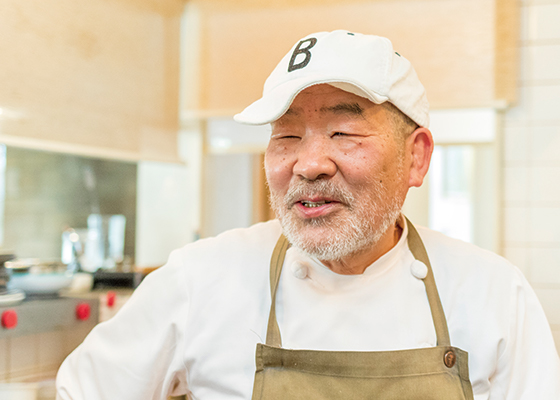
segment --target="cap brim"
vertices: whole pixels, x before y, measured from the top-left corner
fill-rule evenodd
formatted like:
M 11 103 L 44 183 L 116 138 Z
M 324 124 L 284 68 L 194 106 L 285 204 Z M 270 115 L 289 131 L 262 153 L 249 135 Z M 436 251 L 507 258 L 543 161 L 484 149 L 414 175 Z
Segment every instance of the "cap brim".
M 373 102 L 379 104 L 387 101 L 387 97 L 368 91 L 356 84 L 343 79 L 339 79 L 331 76 L 320 77 L 314 75 L 291 80 L 279 85 L 268 92 L 261 98 L 250 105 L 240 113 L 234 116 L 234 120 L 237 122 L 250 125 L 261 125 L 271 123 L 281 117 L 288 109 L 297 95 L 306 88 L 318 84 L 326 83 L 368 99 Z

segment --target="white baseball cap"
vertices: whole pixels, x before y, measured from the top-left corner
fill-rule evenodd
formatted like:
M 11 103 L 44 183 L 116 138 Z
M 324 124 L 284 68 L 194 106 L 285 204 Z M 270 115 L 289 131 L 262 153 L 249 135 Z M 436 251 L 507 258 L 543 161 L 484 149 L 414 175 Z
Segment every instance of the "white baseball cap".
M 285 113 L 296 96 L 304 89 L 313 85 L 325 83 L 368 99 L 377 104 L 389 101 L 420 126 L 429 127 L 429 105 L 424 88 L 410 62 L 393 50 L 392 44 L 387 38 L 339 30 L 331 32 L 322 32 L 311 34 L 300 40 L 280 62 L 266 80 L 262 97 L 234 116 L 234 120 L 241 123 L 253 125 L 261 125 L 275 121 Z

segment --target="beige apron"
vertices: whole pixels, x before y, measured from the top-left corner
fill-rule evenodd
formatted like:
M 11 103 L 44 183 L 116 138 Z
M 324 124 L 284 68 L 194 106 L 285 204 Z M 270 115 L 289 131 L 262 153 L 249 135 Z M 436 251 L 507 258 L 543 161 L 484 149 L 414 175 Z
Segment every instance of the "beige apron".
M 428 273 L 424 281 L 437 337 L 437 347 L 405 350 L 371 352 L 339 351 L 290 350 L 281 348 L 281 338 L 275 311 L 275 299 L 284 258 L 289 245 L 284 236 L 280 238 L 272 255 L 270 277 L 272 301 L 268 325 L 266 344 L 257 344 L 256 357 L 256 370 L 252 400 L 298 399 L 313 400 L 339 399 L 420 400 L 474 400 L 468 373 L 467 352 L 451 346 L 447 324 L 428 257 L 419 235 L 408 219 L 408 245 L 414 257 L 428 266 Z

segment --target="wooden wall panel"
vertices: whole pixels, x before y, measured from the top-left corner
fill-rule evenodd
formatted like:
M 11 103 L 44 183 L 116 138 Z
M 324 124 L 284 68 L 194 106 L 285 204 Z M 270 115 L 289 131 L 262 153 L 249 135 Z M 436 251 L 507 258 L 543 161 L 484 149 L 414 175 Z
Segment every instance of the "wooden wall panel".
M 64 0 L 1 0 L 0 5 L 0 118 L 0 141 L 9 144 L 107 157 L 177 161 L 177 156 L 179 50 L 180 24 L 183 2 L 179 0 L 95 0 L 86 1 Z
M 233 5 L 222 0 L 191 0 L 191 7 L 196 3 L 198 16 L 198 34 L 201 43 L 199 57 L 199 91 L 191 97 L 186 110 L 187 115 L 204 117 L 233 115 L 261 96 L 263 82 L 279 60 L 300 37 L 316 31 L 345 29 L 389 37 L 397 50 L 412 62 L 426 88 L 432 108 L 481 107 L 503 106 L 515 100 L 515 74 L 516 54 L 515 50 L 517 3 L 511 0 L 399 0 L 346 2 L 331 0 L 322 2 L 309 0 L 296 4 L 291 0 L 263 1 L 260 5 L 251 0 L 242 1 Z

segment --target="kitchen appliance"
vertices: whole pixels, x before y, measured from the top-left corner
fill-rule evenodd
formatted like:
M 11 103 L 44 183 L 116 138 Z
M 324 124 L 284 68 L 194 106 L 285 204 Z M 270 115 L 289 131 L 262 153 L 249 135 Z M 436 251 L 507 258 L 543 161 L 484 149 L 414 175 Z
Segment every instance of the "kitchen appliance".
M 92 286 L 96 289 L 105 288 L 114 288 L 118 287 L 135 289 L 141 282 L 145 276 L 142 272 L 125 272 L 105 271 L 100 269 L 93 274 L 94 281 Z
M 94 272 L 99 268 L 106 269 L 113 269 L 124 260 L 124 242 L 126 219 L 124 215 L 112 215 L 90 214 L 87 221 L 88 229 L 88 235 L 84 251 L 84 259 L 82 263 L 82 267 L 85 271 Z
M 19 305 L 4 307 L 0 306 L 0 343 L 4 343 L 10 351 L 0 350 L 0 389 L 0 400 L 52 400 L 56 398 L 54 378 L 62 360 L 76 348 L 99 321 L 100 297 L 96 295 L 87 295 L 83 297 L 70 297 L 62 296 L 39 298 L 31 296 Z M 38 335 L 48 334 L 49 340 L 38 339 Z
M 124 215 L 113 215 L 89 214 L 87 221 L 87 229 L 81 229 L 69 228 L 65 229 L 62 235 L 62 262 L 75 271 L 93 273 L 100 269 L 107 270 L 113 270 L 122 265 L 125 261 L 124 252 L 124 245 L 126 218 Z

